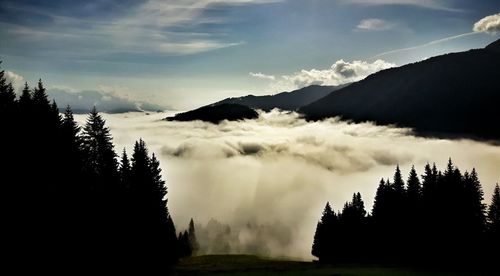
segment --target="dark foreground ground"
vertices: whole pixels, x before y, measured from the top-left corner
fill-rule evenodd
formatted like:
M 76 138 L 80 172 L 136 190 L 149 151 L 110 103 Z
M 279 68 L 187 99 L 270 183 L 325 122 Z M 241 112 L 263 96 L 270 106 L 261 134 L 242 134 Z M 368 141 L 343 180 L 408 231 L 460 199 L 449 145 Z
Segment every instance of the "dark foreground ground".
M 265 259 L 254 256 L 242 255 L 209 255 L 189 258 L 182 260 L 179 265 L 175 268 L 173 275 L 183 276 L 186 275 L 229 275 L 233 276 L 243 275 L 247 276 L 268 275 L 283 275 L 292 276 L 296 275 L 319 276 L 351 276 L 358 275 L 365 276 L 373 275 L 396 276 L 403 275 L 407 276 L 420 275 L 488 275 L 477 271 L 473 272 L 449 272 L 440 270 L 407 268 L 386 266 L 366 265 L 325 265 L 309 262 L 289 261 Z

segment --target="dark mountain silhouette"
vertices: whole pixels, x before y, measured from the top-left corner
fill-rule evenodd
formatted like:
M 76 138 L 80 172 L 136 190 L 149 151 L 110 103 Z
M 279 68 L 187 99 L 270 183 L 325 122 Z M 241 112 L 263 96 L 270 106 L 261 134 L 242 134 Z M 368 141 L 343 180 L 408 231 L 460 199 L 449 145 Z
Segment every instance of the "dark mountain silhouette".
M 313 85 L 290 92 L 283 92 L 278 94 L 272 95 L 259 96 L 249 95 L 241 97 L 232 98 L 228 98 L 213 104 L 216 105 L 228 103 L 244 105 L 256 109 L 261 109 L 265 111 L 269 111 L 275 108 L 292 111 L 296 110 L 301 107 L 320 99 L 334 91 L 346 86 L 347 85 L 333 86 L 326 86 Z
M 434 57 L 423 61 L 395 68 L 387 69 L 371 75 L 361 81 L 352 84 L 300 109 L 307 119 L 314 120 L 337 116 L 357 122 L 362 121 L 373 121 L 379 124 L 393 124 L 414 128 L 418 134 L 454 137 L 467 137 L 485 139 L 500 139 L 500 131 L 498 118 L 498 108 L 500 104 L 500 39 L 482 49 L 477 49 Z
M 167 117 L 166 120 L 173 121 L 189 121 L 200 120 L 213 123 L 218 123 L 224 120 L 234 121 L 237 120 L 250 119 L 254 119 L 258 117 L 258 113 L 253 109 L 243 105 L 226 103 L 224 104 L 215 104 L 206 106 L 190 111 L 182 113 L 177 114 L 172 117 Z
M 491 43 L 484 48 L 486 49 L 496 51 L 500 51 L 500 39 L 498 40 L 497 40 Z
M 227 98 L 223 100 L 188 112 L 176 114 L 175 116 L 166 118 L 166 120 L 175 121 L 187 121 L 200 120 L 214 123 L 218 123 L 223 120 L 236 120 L 257 118 L 258 116 L 254 109 L 260 109 L 265 111 L 269 111 L 275 108 L 285 110 L 294 111 L 303 106 L 313 102 L 331 93 L 346 86 L 347 85 L 333 86 L 326 86 L 312 85 L 294 91 L 262 96 L 249 95 L 241 97 L 231 98 Z

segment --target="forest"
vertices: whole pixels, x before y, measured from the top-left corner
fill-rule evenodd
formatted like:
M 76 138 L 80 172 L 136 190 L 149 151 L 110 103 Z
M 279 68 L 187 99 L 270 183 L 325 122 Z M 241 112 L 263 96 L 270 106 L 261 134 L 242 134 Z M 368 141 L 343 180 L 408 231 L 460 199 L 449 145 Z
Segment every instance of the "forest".
M 161 174 L 160 164 L 154 153 L 150 154 L 144 141 L 140 139 L 135 143 L 130 158 L 124 148 L 120 158 L 115 151 L 111 134 L 104 120 L 95 108 L 91 110 L 84 126 L 80 127 L 75 121 L 70 107 L 61 115 L 55 102 L 50 102 L 41 79 L 32 90 L 27 83 L 18 98 L 12 84 L 7 82 L 4 71 L 0 71 L 0 115 L 2 154 L 2 203 L 5 207 L 4 227 L 5 249 L 13 259 L 25 259 L 39 262 L 48 267 L 55 266 L 60 263 L 89 266 L 116 263 L 124 267 L 140 264 L 165 267 L 176 262 L 180 257 L 189 256 L 195 248 L 196 240 L 193 221 L 191 221 L 189 230 L 177 236 L 173 221 L 167 207 L 167 189 Z
M 435 164 L 425 166 L 421 181 L 413 166 L 405 183 L 399 167 L 396 168 L 392 181 L 381 179 L 376 193 L 372 212 L 367 213 L 360 193 L 355 193 L 350 202 L 346 202 L 341 210 L 336 213 L 330 203 L 326 204 L 315 232 L 312 254 L 319 258 L 320 262 L 331 263 L 362 262 L 400 264 L 417 266 L 482 265 L 494 265 L 498 259 L 498 249 L 500 245 L 500 187 L 496 185 L 489 207 L 483 203 L 483 191 L 476 170 L 461 172 L 450 159 L 444 172 L 437 169 Z
M 75 121 L 70 106 L 61 114 L 55 102 L 50 102 L 41 79 L 33 89 L 26 83 L 18 98 L 12 84 L 7 82 L 4 71 L 0 71 L 0 115 L 2 155 L 2 203 L 5 211 L 4 224 L 5 249 L 13 259 L 35 260 L 49 267 L 61 263 L 88 266 L 115 263 L 123 267 L 146 264 L 150 267 L 166 267 L 176 264 L 179 259 L 197 254 L 200 248 L 195 231 L 195 222 L 191 219 L 186 231 L 177 233 L 167 206 L 167 189 L 157 157 L 149 152 L 144 140 L 136 140 L 130 157 L 124 148 L 120 155 L 116 153 L 110 131 L 105 121 L 95 108 L 90 111 L 85 124 L 80 127 Z M 484 204 L 483 191 L 476 170 L 461 172 L 450 159 L 445 171 L 438 170 L 435 165 L 426 164 L 421 178 L 413 167 L 405 182 L 398 165 L 392 180 L 381 178 L 372 211 L 367 213 L 361 194 L 357 193 L 337 213 L 328 202 L 317 225 L 311 253 L 322 263 L 384 263 L 422 266 L 427 265 L 461 263 L 474 265 L 492 264 L 498 257 L 500 242 L 500 187 L 496 185 L 490 205 Z

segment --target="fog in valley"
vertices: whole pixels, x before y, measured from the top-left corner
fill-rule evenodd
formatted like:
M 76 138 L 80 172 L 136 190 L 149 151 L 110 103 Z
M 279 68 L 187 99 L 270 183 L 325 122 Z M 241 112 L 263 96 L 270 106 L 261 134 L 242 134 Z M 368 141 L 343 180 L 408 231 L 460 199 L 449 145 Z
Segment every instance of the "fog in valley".
M 252 253 L 271 256 L 283 256 L 301 259 L 312 259 L 310 251 L 316 224 L 327 200 L 337 212 L 354 192 L 361 192 L 369 212 L 380 178 L 392 177 L 395 168 L 398 163 L 405 177 L 413 164 L 420 176 L 425 164 L 435 162 L 439 169 L 444 169 L 449 156 L 462 171 L 477 168 L 485 194 L 485 202 L 489 203 L 495 183 L 500 182 L 500 146 L 468 140 L 452 140 L 415 137 L 409 129 L 394 128 L 367 123 L 351 124 L 335 119 L 330 119 L 318 122 L 307 122 L 294 113 L 275 111 L 260 114 L 259 119 L 236 122 L 223 122 L 218 125 L 202 122 L 168 122 L 160 119 L 173 114 L 161 113 L 148 113 L 103 114 L 114 138 L 117 154 L 124 148 L 131 154 L 134 141 L 140 138 L 145 140 L 151 152 L 157 154 L 163 169 L 163 176 L 168 186 L 168 206 L 176 224 L 177 231 L 183 231 L 192 217 L 196 223 L 201 253 Z M 85 121 L 86 115 L 75 115 L 80 124 Z

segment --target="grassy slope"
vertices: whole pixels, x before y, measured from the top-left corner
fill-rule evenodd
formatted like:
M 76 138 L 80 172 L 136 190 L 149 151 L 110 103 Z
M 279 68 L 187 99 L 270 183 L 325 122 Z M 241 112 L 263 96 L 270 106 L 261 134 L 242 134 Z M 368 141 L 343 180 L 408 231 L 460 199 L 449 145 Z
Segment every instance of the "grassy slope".
M 265 259 L 253 256 L 241 255 L 211 255 L 188 258 L 182 261 L 176 268 L 174 274 L 179 276 L 190 275 L 236 275 L 254 276 L 261 275 L 287 275 L 291 276 L 295 275 L 320 276 L 339 276 L 343 275 L 348 276 L 360 275 L 364 276 L 381 275 L 391 276 L 402 275 L 408 276 L 419 275 L 456 275 L 451 273 L 420 271 L 408 268 L 386 267 L 363 265 L 340 265 L 336 266 L 330 265 L 324 265 L 308 262 L 286 261 Z

